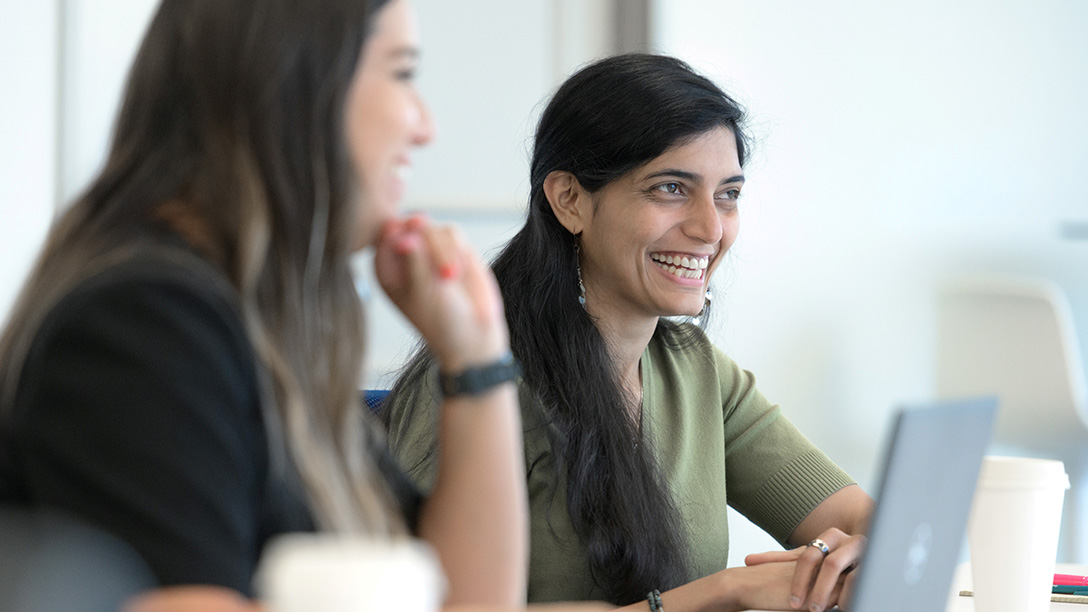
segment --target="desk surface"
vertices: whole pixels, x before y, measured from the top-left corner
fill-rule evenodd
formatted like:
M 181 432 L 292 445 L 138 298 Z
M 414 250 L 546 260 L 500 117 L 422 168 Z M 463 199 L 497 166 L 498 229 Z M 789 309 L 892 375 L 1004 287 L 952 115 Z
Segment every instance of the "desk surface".
M 952 582 L 952 588 L 945 612 L 975 612 L 973 598 L 958 596 L 959 590 L 971 590 L 971 576 L 969 563 L 965 563 L 958 566 Z M 1088 612 L 1088 605 L 1067 603 L 1051 603 L 1051 612 Z M 1088 575 L 1088 565 L 1060 564 L 1056 567 L 1056 573 L 1061 573 L 1083 575 Z M 754 612 L 766 612 L 764 611 L 750 611 Z
M 964 563 L 957 567 L 956 573 L 953 579 L 953 586 L 946 612 L 975 612 L 974 602 L 973 598 L 957 596 L 960 590 L 970 590 L 971 584 L 970 563 Z M 1051 602 L 1051 612 L 1088 612 L 1088 605 L 1068 603 L 1059 603 Z M 1057 564 L 1056 573 L 1083 575 L 1088 575 L 1088 566 L 1084 565 L 1064 564 Z

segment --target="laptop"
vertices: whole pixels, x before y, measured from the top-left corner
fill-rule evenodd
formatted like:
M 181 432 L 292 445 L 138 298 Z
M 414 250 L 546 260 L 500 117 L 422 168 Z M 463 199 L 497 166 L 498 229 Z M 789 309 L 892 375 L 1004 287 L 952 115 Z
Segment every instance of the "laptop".
M 936 402 L 904 408 L 897 413 L 885 457 L 882 480 L 868 534 L 868 548 L 858 569 L 859 574 L 851 600 L 844 608 L 850 612 L 937 612 L 945 610 L 955 569 L 961 549 L 981 462 L 990 439 L 997 409 L 996 397 Z

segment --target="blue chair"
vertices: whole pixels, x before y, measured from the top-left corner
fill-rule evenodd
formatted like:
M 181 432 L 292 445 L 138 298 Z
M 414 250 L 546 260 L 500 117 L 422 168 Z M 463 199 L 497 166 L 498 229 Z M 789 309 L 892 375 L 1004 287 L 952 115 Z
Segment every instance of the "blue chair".
M 363 391 L 363 399 L 370 411 L 376 415 L 379 411 L 386 397 L 389 393 L 389 390 L 368 389 Z

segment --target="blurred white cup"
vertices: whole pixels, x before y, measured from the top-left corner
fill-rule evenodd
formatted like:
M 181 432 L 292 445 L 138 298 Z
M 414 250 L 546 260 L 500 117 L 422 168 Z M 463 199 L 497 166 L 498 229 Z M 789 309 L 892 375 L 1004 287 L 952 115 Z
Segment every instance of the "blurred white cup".
M 275 539 L 267 545 L 255 578 L 258 594 L 267 612 L 344 612 L 396 610 L 406 612 L 434 612 L 440 608 L 446 589 L 446 582 L 436 555 L 431 548 L 421 541 L 412 539 L 384 540 L 328 534 L 288 534 Z
M 987 456 L 982 463 L 968 527 L 975 609 L 981 612 L 1045 612 L 1049 610 L 1064 495 L 1070 484 L 1062 462 L 1040 459 Z

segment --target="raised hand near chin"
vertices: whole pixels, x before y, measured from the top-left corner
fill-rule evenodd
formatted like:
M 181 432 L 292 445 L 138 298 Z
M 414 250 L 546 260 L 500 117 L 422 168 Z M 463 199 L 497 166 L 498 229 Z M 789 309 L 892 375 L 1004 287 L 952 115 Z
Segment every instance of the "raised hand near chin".
M 445 370 L 456 371 L 475 364 L 489 363 L 507 350 L 509 342 L 500 294 L 492 272 L 468 244 L 461 232 L 452 226 L 436 225 L 419 215 L 390 221 L 383 227 L 375 247 L 375 270 L 378 281 L 392 301 L 418 330 Z

